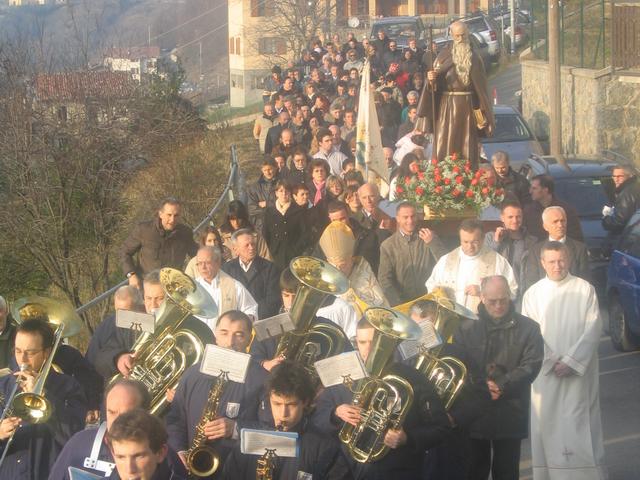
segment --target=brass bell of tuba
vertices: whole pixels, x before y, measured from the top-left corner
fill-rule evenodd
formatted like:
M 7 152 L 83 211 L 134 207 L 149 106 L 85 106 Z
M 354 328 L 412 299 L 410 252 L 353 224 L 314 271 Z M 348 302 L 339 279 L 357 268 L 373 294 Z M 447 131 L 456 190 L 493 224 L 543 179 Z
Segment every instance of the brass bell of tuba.
M 276 354 L 303 365 L 315 378 L 317 374 L 313 365 L 315 361 L 335 355 L 342 352 L 348 340 L 339 327 L 328 324 L 319 324 L 311 326 L 317 311 L 328 296 L 333 295 L 340 295 L 348 290 L 348 280 L 340 271 L 326 262 L 313 257 L 301 256 L 293 259 L 290 264 L 290 270 L 301 284 L 297 291 L 295 298 L 290 310 L 290 316 L 295 329 L 284 333 L 279 342 Z
M 428 349 L 421 345 L 413 367 L 426 376 L 438 395 L 444 403 L 445 409 L 449 410 L 462 389 L 467 376 L 467 369 L 463 362 L 452 356 L 439 356 L 443 345 Z M 455 332 L 465 318 L 473 319 L 477 317 L 474 313 L 450 299 L 442 290 L 436 289 L 423 299 L 431 302 L 433 321 L 434 327 L 444 342 L 450 342 Z
M 357 382 L 352 404 L 361 407 L 360 422 L 355 426 L 345 423 L 339 434 L 340 441 L 346 445 L 351 457 L 357 462 L 366 463 L 378 460 L 387 454 L 388 448 L 384 443 L 384 438 L 388 429 L 400 429 L 413 402 L 414 392 L 408 381 L 397 375 L 383 373 L 392 359 L 393 353 L 399 343 L 405 340 L 418 340 L 422 333 L 417 324 L 396 311 L 382 307 L 373 307 L 365 310 L 365 317 L 375 330 L 370 352 L 365 364 L 369 377 Z
M 160 273 L 160 281 L 166 296 L 156 316 L 156 328 L 153 334 L 143 333 L 136 341 L 132 349 L 135 355 L 130 377 L 143 383 L 148 389 L 152 399 L 150 413 L 160 415 L 167 406 L 166 391 L 177 386 L 180 378 L 186 369 L 200 361 L 206 344 L 214 342 L 213 334 L 208 325 L 199 320 L 192 322 L 188 327 L 183 324 L 190 315 L 208 318 L 216 317 L 218 310 L 215 302 L 206 290 L 181 271 L 171 268 L 161 268 Z M 122 374 L 117 374 L 111 381 L 121 378 Z

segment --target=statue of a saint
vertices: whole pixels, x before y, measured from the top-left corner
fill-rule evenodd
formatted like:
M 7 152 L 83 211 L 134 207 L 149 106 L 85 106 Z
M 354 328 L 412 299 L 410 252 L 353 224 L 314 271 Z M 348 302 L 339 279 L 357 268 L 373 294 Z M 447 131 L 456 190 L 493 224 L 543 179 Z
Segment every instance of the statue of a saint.
M 440 52 L 429 70 L 419 105 L 418 116 L 425 117 L 427 127 L 434 126 L 434 153 L 440 161 L 450 154 L 456 153 L 461 158 L 469 159 L 474 170 L 478 168 L 480 147 L 478 138 L 492 135 L 495 124 L 492 105 L 489 99 L 486 74 L 482 60 L 472 49 L 469 39 L 469 33 L 465 23 L 458 21 L 451 24 L 450 29 L 453 40 L 452 44 Z

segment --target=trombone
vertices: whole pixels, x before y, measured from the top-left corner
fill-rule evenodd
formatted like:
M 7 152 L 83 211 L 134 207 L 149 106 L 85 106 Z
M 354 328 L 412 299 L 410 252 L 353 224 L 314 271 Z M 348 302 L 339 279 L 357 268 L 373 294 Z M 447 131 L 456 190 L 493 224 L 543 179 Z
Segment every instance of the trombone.
M 29 424 L 39 424 L 44 423 L 51 417 L 53 410 L 52 404 L 43 394 L 45 384 L 53 363 L 53 359 L 62 339 L 73 336 L 80 332 L 82 325 L 81 319 L 71 306 L 49 298 L 33 296 L 18 300 L 13 306 L 12 315 L 18 324 L 30 319 L 42 319 L 55 328 L 55 339 L 49 355 L 39 371 L 32 391 L 17 393 L 20 386 L 18 379 L 5 405 L 0 421 L 10 417 L 17 417 Z M 0 462 L 1 469 L 15 435 L 16 429 L 6 443 Z M 26 365 L 20 365 L 20 371 L 26 371 Z

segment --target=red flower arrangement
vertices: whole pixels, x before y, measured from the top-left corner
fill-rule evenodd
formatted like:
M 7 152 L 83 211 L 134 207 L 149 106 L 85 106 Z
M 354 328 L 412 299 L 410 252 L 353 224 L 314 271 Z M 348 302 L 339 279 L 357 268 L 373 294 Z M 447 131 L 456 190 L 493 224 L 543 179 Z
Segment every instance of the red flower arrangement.
M 492 204 L 499 204 L 504 198 L 504 192 L 502 188 L 496 188 L 492 178 L 483 175 L 482 170 L 473 173 L 470 162 L 459 158 L 455 153 L 438 162 L 435 158 L 422 164 L 412 166 L 411 171 L 413 175 L 405 177 L 402 182 L 398 182 L 396 189 L 398 200 L 407 200 L 420 205 L 428 206 L 430 210 L 438 212 L 449 210 L 460 211 L 470 209 L 478 211 Z

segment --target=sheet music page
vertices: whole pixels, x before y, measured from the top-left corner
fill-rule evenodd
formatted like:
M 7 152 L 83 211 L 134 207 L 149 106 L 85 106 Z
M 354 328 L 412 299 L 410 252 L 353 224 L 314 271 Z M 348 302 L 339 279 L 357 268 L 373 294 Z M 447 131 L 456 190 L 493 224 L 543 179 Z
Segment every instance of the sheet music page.
M 70 480 L 96 480 L 104 478 L 104 477 L 95 474 L 81 469 L 76 467 L 68 467 L 68 472 Z
M 133 330 L 142 333 L 146 333 L 153 334 L 155 329 L 155 315 L 146 313 L 119 309 L 116 312 L 116 326 L 122 328 Z
M 328 387 L 344 383 L 346 379 L 354 381 L 367 377 L 367 373 L 362 359 L 357 351 L 350 351 L 321 360 L 314 363 L 315 368 L 324 387 Z
M 424 320 L 418 323 L 422 331 L 422 337 L 418 340 L 407 340 L 401 343 L 398 348 L 404 360 L 411 358 L 419 353 L 419 349 L 422 344 L 425 348 L 430 349 L 440 345 L 443 343 L 432 322 L 428 320 Z
M 267 449 L 275 450 L 275 454 L 279 457 L 298 457 L 298 434 L 295 432 L 283 432 L 263 430 L 247 429 L 241 429 L 241 453 L 246 454 L 259 455 L 263 455 Z
M 269 338 L 275 337 L 295 328 L 288 312 L 286 312 L 268 318 L 256 321 L 253 325 L 257 340 L 262 341 Z
M 249 354 L 238 352 L 207 343 L 200 367 L 200 372 L 207 375 L 214 376 L 219 376 L 223 371 L 227 373 L 229 380 L 240 383 L 244 383 L 248 367 L 251 357 Z

